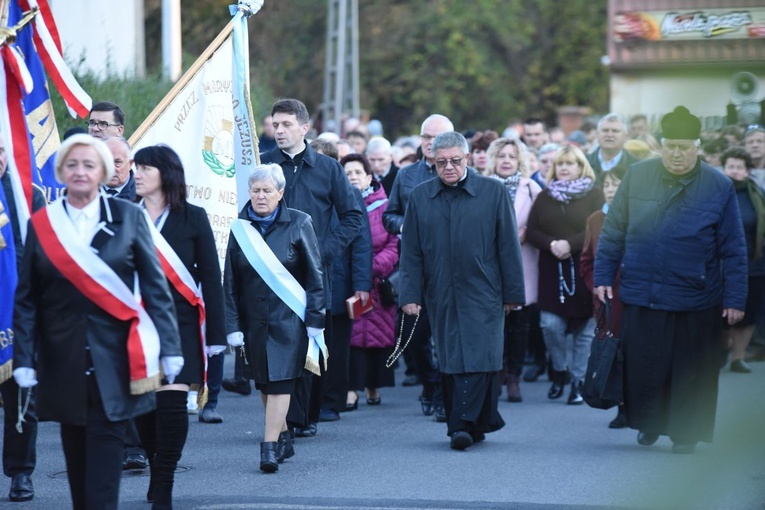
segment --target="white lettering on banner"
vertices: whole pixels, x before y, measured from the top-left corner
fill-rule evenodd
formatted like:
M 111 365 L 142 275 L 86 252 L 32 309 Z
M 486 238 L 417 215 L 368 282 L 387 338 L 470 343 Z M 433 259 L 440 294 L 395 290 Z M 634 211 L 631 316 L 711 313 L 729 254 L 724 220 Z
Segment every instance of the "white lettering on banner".
M 196 97 L 194 89 L 192 90 L 186 100 L 181 106 L 181 110 L 177 117 L 175 125 L 176 130 L 180 131 L 185 121 L 188 117 L 191 110 L 193 106 L 197 104 L 199 101 Z
M 749 13 L 745 11 L 739 12 L 732 12 L 722 15 L 706 15 L 702 12 L 684 13 L 671 12 L 667 14 L 662 23 L 661 30 L 662 36 L 687 33 L 698 32 L 702 33 L 704 37 L 709 38 L 728 32 L 736 30 L 741 27 L 752 23 L 752 18 Z

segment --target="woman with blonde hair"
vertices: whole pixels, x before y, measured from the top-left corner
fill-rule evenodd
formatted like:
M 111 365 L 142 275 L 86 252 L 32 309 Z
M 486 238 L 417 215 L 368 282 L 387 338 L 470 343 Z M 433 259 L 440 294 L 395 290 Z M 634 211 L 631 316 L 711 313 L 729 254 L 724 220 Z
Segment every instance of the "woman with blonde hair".
M 526 234 L 529 242 L 539 250 L 538 279 L 538 302 L 542 329 L 553 367 L 552 384 L 547 398 L 556 399 L 562 396 L 566 384 L 571 380 L 571 390 L 567 404 L 576 405 L 582 404 L 581 388 L 594 332 L 594 320 L 592 316 L 592 294 L 585 285 L 579 269 L 579 260 L 584 244 L 587 218 L 594 212 L 601 209 L 604 200 L 601 190 L 595 187 L 595 174 L 581 150 L 574 146 L 565 146 L 556 153 L 552 167 L 547 177 L 547 189 L 539 195 L 530 212 Z
M 491 143 L 488 148 L 487 175 L 499 180 L 504 184 L 513 202 L 522 254 L 524 271 L 525 301 L 523 308 L 509 313 L 505 321 L 504 368 L 504 380 L 507 386 L 507 399 L 511 402 L 522 402 L 522 397 L 519 385 L 523 362 L 530 332 L 539 328 L 539 312 L 537 307 L 538 249 L 526 241 L 526 232 L 528 219 L 533 203 L 542 190 L 538 184 L 529 178 L 527 151 L 525 144 L 519 140 L 500 138 Z

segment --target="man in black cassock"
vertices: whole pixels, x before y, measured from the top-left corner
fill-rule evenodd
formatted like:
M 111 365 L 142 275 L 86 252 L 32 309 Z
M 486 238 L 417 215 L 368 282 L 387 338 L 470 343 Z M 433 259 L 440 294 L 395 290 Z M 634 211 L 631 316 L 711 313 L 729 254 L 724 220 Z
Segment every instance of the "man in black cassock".
M 484 439 L 485 433 L 499 430 L 504 424 L 497 407 L 499 392 L 498 373 L 502 367 L 504 320 L 509 311 L 522 305 L 525 299 L 521 253 L 513 207 L 508 194 L 499 181 L 484 178 L 467 167 L 468 145 L 466 139 L 457 132 L 446 132 L 437 136 L 430 147 L 439 178 L 423 183 L 412 191 L 404 220 L 400 266 L 402 285 L 399 301 L 405 314 L 417 315 L 422 305 L 427 307 L 441 373 L 448 428 L 452 449 L 462 450 Z
M 640 445 L 651 446 L 662 435 L 670 436 L 673 453 L 692 454 L 698 441 L 711 442 L 715 423 L 719 370 L 722 359 L 722 319 L 732 326 L 743 318 L 747 294 L 747 249 L 735 190 L 731 180 L 699 159 L 701 121 L 681 105 L 661 119 L 663 134 L 661 156 L 632 165 L 622 181 L 609 209 L 599 240 L 595 263 L 594 282 L 599 299 L 611 298 L 617 269 L 620 273 L 620 298 L 623 304 L 621 339 L 625 366 L 624 396 L 628 425 L 639 431 L 637 440 Z

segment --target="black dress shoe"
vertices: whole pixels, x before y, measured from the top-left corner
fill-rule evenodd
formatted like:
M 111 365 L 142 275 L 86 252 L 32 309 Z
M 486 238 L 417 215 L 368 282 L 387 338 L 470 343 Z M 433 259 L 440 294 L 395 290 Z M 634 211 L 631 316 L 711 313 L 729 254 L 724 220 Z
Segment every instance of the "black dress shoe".
M 461 431 L 457 431 L 452 434 L 450 442 L 450 447 L 455 450 L 464 450 L 469 447 L 473 445 L 473 440 L 471 436 L 468 432 Z
M 295 427 L 295 437 L 312 437 L 316 436 L 317 432 L 317 423 L 309 423 L 308 427 L 301 428 L 303 427 Z
M 232 378 L 222 379 L 222 387 L 224 390 L 246 396 L 251 394 L 252 389 L 248 380 L 239 381 Z
M 434 411 L 434 407 L 432 399 L 427 398 L 420 395 L 419 399 L 421 406 L 422 411 L 425 416 L 429 416 L 433 415 Z
M 743 360 L 739 359 L 731 362 L 730 367 L 730 372 L 741 373 L 751 373 L 752 371 L 748 364 Z
M 148 460 L 145 455 L 141 454 L 128 454 L 125 458 L 123 465 L 123 470 L 140 470 L 148 468 Z
M 376 398 L 367 398 L 366 400 L 367 404 L 373 406 L 380 405 L 381 403 L 381 397 L 379 396 Z
M 563 395 L 564 391 L 564 385 L 557 382 L 553 382 L 548 392 L 548 399 L 558 399 Z
M 340 419 L 339 412 L 329 409 L 321 408 L 319 414 L 319 422 L 327 422 L 336 421 Z
M 583 398 L 581 394 L 581 383 L 577 382 L 571 383 L 571 389 L 570 394 L 568 398 L 567 405 L 582 405 L 584 402 Z
M 346 403 L 345 407 L 338 412 L 347 412 L 356 411 L 358 408 L 358 399 L 352 404 Z
M 9 500 L 13 502 L 20 502 L 32 500 L 34 497 L 34 490 L 31 478 L 31 476 L 27 474 L 18 474 L 13 476 L 9 496 Z
M 481 432 L 471 432 L 470 434 L 473 442 L 474 444 L 485 440 L 485 434 Z
M 442 405 L 435 405 L 434 408 L 435 421 L 441 423 L 445 423 L 447 420 L 445 409 Z
M 638 434 L 637 439 L 638 444 L 645 446 L 650 446 L 656 443 L 659 437 L 659 434 L 652 434 L 640 431 Z

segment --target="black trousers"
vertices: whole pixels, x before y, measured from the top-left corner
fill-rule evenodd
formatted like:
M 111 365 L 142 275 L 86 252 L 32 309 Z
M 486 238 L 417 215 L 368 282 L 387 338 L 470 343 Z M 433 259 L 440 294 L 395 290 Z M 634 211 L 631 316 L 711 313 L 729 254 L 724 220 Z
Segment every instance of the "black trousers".
M 92 374 L 88 379 L 88 407 L 87 424 L 83 426 L 61 424 L 62 445 L 65 457 L 72 501 L 74 510 L 114 510 L 118 508 L 119 491 L 122 472 L 124 445 L 124 440 L 128 426 L 128 420 L 112 422 L 106 416 L 94 377 Z
M 325 373 L 322 360 L 320 366 L 322 377 L 317 376 L 305 370 L 297 380 L 294 392 L 292 393 L 287 417 L 288 427 L 305 427 L 310 423 L 318 423 L 320 409 L 323 402 L 323 387 L 322 383 Z M 324 332 L 325 342 L 329 342 L 333 336 L 331 315 L 328 311 L 325 318 L 325 328 Z M 328 343 L 329 358 L 331 363 L 334 355 Z
M 34 470 L 36 462 L 36 443 L 38 423 L 35 405 L 35 389 L 28 389 L 22 390 L 22 399 L 26 400 L 27 393 L 32 392 L 30 401 L 22 428 L 22 433 L 18 433 L 16 426 L 18 415 L 18 405 L 19 387 L 12 377 L 0 385 L 0 391 L 4 404 L 4 428 L 2 461 L 4 474 L 8 477 L 12 477 L 18 474 L 24 474 L 31 475 Z
M 533 322 L 535 318 L 538 325 L 539 321 L 539 311 L 535 303 L 524 307 L 519 310 L 510 312 L 506 317 L 504 331 L 504 357 L 505 365 L 509 374 L 520 376 L 521 374 L 525 355 L 528 344 L 532 321 Z
M 450 374 L 442 374 L 445 409 L 447 417 L 447 433 L 450 437 L 454 432 L 487 433 L 501 429 L 505 423 L 498 411 L 499 381 L 497 372 L 482 372 L 480 373 Z
M 330 357 L 327 371 L 320 379 L 322 386 L 322 402 L 321 407 L 339 412 L 345 408 L 349 386 L 349 369 L 350 341 L 352 332 L 353 320 L 345 313 L 332 316 L 332 333 L 330 339 L 325 336 Z
M 223 353 L 216 355 L 208 358 L 207 380 L 208 398 L 205 408 L 215 409 L 217 406 L 219 395 L 222 384 L 225 358 Z M 245 382 L 249 384 L 249 380 Z
M 441 388 L 441 376 L 435 356 L 434 348 L 431 342 L 431 328 L 427 312 L 423 305 L 415 328 L 415 316 L 405 315 L 399 308 L 397 322 L 400 328 L 402 315 L 404 322 L 402 336 L 402 344 L 412 335 L 411 341 L 408 347 L 411 351 L 423 386 L 422 396 L 433 400 L 436 405 L 443 405 L 443 396 Z

